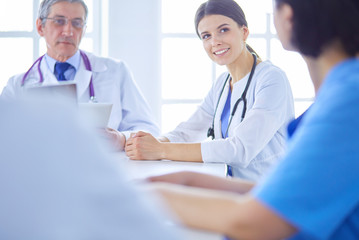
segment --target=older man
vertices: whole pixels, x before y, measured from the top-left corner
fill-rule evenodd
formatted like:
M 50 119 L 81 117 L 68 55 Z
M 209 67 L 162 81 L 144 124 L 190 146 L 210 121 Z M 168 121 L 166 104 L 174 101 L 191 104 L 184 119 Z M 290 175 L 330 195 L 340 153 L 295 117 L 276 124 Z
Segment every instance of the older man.
M 36 24 L 39 35 L 45 39 L 47 48 L 47 53 L 38 59 L 28 71 L 10 78 L 2 93 L 3 99 L 10 99 L 22 93 L 25 85 L 28 86 L 41 83 L 43 85 L 56 84 L 60 81 L 66 81 L 71 80 L 75 82 L 77 86 L 77 93 L 79 102 L 88 102 L 89 99 L 113 104 L 112 112 L 109 121 L 108 135 L 112 138 L 118 149 L 123 149 L 126 139 L 131 131 L 144 130 L 158 136 L 159 130 L 153 119 L 149 106 L 134 81 L 130 71 L 124 62 L 96 56 L 79 50 L 79 45 L 86 29 L 86 22 L 88 11 L 87 7 L 83 0 L 43 0 L 39 9 L 39 14 Z

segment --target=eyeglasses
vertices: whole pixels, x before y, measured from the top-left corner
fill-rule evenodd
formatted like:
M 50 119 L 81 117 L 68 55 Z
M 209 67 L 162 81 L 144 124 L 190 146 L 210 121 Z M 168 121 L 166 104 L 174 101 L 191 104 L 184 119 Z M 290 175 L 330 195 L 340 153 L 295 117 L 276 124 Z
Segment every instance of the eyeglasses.
M 63 17 L 56 17 L 52 18 L 45 18 L 43 19 L 50 20 L 57 26 L 61 27 L 67 25 L 70 20 L 71 24 L 74 28 L 81 29 L 86 25 L 86 23 L 83 19 L 79 18 L 70 19 Z

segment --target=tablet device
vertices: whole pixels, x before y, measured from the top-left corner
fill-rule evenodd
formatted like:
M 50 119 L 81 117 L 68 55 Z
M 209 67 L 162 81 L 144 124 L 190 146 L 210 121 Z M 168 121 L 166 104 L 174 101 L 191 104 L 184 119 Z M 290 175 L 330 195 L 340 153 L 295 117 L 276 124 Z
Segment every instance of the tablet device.
M 77 101 L 77 94 L 76 83 L 72 82 L 59 82 L 58 84 L 50 85 L 33 85 L 26 87 L 25 88 L 25 96 L 28 97 L 39 100 L 44 101 L 49 100 L 63 102 L 71 104 L 76 107 Z
M 88 122 L 91 126 L 99 128 L 106 128 L 111 114 L 112 107 L 113 103 L 79 103 L 78 105 L 80 114 L 84 121 Z

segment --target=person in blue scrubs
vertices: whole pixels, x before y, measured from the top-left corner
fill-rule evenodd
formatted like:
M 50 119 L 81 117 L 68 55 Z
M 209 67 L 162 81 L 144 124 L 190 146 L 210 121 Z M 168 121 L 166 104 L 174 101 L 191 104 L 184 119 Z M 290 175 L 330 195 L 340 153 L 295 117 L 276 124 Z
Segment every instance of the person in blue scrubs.
M 359 239 L 359 99 L 359 26 L 359 0 L 275 0 L 274 9 L 274 21 L 280 41 L 285 49 L 299 52 L 307 63 L 316 93 L 315 101 L 302 117 L 291 124 L 287 152 L 278 166 L 268 175 L 255 185 L 251 183 L 230 179 L 223 179 L 206 175 L 186 172 L 154 177 L 148 180 L 174 183 L 191 186 L 190 188 L 163 183 L 155 186 L 185 225 L 221 233 L 232 239 L 341 239 L 349 240 Z

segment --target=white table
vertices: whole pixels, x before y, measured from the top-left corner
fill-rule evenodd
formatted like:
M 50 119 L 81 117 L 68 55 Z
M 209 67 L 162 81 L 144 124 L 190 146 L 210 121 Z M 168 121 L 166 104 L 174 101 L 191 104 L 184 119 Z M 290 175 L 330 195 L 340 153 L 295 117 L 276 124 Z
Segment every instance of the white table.
M 124 152 L 119 152 L 121 153 L 116 153 L 116 158 L 124 162 L 126 166 L 126 171 L 129 175 L 131 179 L 145 178 L 151 176 L 174 172 L 183 171 L 193 171 L 197 172 L 204 173 L 225 177 L 225 170 L 226 172 L 225 164 L 221 163 L 207 163 L 185 162 L 164 160 L 156 161 L 131 160 L 126 156 Z
M 120 159 L 125 162 L 126 171 L 131 179 L 142 179 L 151 176 L 159 175 L 173 172 L 182 171 L 193 171 L 203 173 L 211 174 L 224 177 L 226 168 L 224 164 L 220 163 L 206 163 L 184 162 L 164 160 L 158 161 L 139 161 L 129 160 L 124 153 L 116 153 L 116 157 Z M 180 231 L 184 234 L 186 240 L 223 240 L 223 236 L 217 234 L 181 227 L 179 227 Z M 178 226 L 169 226 L 174 227 L 178 228 Z
M 209 164 L 190 162 L 182 162 L 165 160 L 157 161 L 140 161 L 128 160 L 126 163 L 128 168 L 128 172 L 129 176 L 133 179 L 142 178 L 174 172 L 183 171 L 191 171 L 210 174 L 225 177 L 225 165 L 216 163 L 207 163 Z

